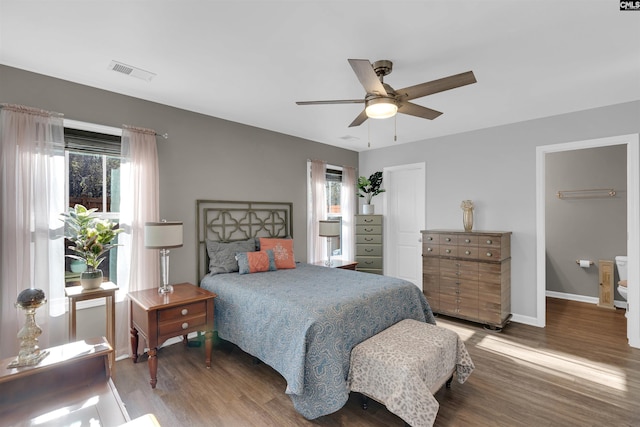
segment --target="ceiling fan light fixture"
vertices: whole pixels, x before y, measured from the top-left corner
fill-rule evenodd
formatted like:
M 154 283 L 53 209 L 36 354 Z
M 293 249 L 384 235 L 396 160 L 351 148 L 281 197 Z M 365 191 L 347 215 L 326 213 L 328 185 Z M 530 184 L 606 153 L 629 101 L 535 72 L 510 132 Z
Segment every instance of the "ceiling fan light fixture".
M 398 108 L 394 100 L 390 98 L 375 98 L 377 99 L 366 100 L 366 106 L 365 111 L 368 118 L 379 119 L 383 119 L 392 117 L 396 115 Z

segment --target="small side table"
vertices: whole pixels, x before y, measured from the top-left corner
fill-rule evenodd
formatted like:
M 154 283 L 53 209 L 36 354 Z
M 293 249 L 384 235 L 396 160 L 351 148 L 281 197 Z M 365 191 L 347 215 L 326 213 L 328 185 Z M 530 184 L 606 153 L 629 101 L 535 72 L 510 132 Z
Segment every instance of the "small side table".
M 85 290 L 82 286 L 65 287 L 65 293 L 70 302 L 69 341 L 76 342 L 76 306 L 77 302 L 99 298 L 106 298 L 106 337 L 111 346 L 115 349 L 115 292 L 120 288 L 112 282 L 103 282 L 98 289 Z M 109 356 L 112 371 L 115 368 L 113 351 Z
M 327 267 L 336 268 L 351 270 L 356 270 L 356 265 L 357 267 L 358 262 L 344 260 L 336 259 L 332 261 L 332 265 L 331 265 Z M 314 264 L 317 265 L 322 266 L 326 266 L 325 262 L 321 261 Z
M 218 295 L 189 283 L 173 284 L 174 292 L 160 295 L 157 288 L 129 292 L 131 320 L 131 342 L 133 363 L 137 363 L 138 355 L 139 334 L 146 340 L 148 347 L 148 359 L 151 387 L 155 389 L 157 382 L 157 348 L 163 344 L 167 339 L 182 335 L 186 346 L 188 333 L 205 331 L 205 366 L 210 369 L 213 340 L 214 318 L 214 298 Z

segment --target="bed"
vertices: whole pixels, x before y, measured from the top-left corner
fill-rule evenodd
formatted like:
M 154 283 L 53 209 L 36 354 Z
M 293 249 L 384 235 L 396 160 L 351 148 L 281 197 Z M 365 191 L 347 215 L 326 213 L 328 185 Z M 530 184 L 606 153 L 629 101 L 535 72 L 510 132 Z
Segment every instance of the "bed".
M 292 268 L 246 274 L 235 272 L 211 274 L 212 267 L 208 259 L 208 246 L 223 247 L 227 244 L 244 244 L 252 238 L 275 239 L 292 238 L 291 221 L 292 207 L 291 203 L 228 202 L 197 200 L 198 263 L 200 286 L 217 294 L 215 302 L 215 326 L 220 338 L 231 342 L 275 369 L 285 378 L 287 384 L 286 393 L 291 397 L 295 409 L 307 419 L 314 419 L 337 411 L 347 402 L 349 391 L 347 382 L 350 354 L 353 347 L 405 318 L 435 324 L 435 320 L 423 293 L 412 283 L 399 279 L 354 271 L 298 263 Z

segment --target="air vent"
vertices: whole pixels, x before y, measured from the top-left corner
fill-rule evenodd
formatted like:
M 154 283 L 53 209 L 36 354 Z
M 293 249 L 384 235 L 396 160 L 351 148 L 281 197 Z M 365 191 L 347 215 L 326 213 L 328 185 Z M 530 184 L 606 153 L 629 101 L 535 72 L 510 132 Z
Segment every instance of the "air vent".
M 346 135 L 339 138 L 345 141 L 356 141 L 361 139 L 355 136 L 350 135 Z
M 156 74 L 122 63 L 115 61 L 111 61 L 109 65 L 109 69 L 111 70 L 147 81 L 151 81 Z

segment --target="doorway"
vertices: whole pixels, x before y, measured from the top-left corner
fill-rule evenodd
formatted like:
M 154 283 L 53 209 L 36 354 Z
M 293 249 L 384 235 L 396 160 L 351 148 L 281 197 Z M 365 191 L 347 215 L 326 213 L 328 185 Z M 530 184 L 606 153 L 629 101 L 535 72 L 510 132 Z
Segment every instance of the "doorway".
M 537 326 L 544 327 L 546 322 L 546 260 L 545 175 L 545 155 L 549 153 L 607 146 L 612 145 L 626 145 L 627 149 L 627 254 L 629 260 L 628 273 L 629 277 L 628 306 L 627 336 L 630 346 L 640 348 L 640 265 L 638 261 L 640 252 L 640 206 L 639 202 L 640 176 L 640 152 L 638 134 L 628 135 L 537 147 L 536 152 L 536 161 L 537 257 Z
M 383 180 L 385 189 L 384 206 L 384 270 L 386 275 L 400 278 L 414 283 L 418 288 L 422 289 L 422 253 L 421 232 L 425 226 L 425 186 L 425 163 L 412 164 L 383 168 Z

